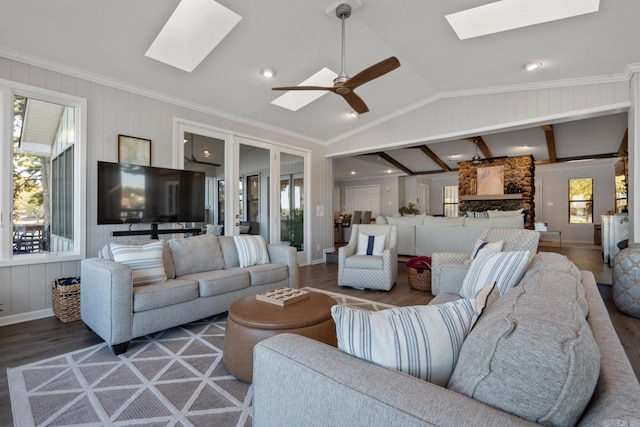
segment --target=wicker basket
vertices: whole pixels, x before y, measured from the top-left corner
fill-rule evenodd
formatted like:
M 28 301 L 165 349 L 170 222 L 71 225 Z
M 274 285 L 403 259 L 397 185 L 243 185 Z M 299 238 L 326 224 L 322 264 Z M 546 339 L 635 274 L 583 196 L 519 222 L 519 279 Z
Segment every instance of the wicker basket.
M 417 290 L 426 291 L 431 291 L 431 270 L 427 269 L 422 269 L 408 268 L 408 280 L 410 287 Z
M 81 319 L 80 308 L 80 285 L 79 280 L 73 284 L 62 285 L 63 281 L 69 279 L 57 279 L 52 282 L 52 303 L 54 314 L 64 323 L 80 320 Z

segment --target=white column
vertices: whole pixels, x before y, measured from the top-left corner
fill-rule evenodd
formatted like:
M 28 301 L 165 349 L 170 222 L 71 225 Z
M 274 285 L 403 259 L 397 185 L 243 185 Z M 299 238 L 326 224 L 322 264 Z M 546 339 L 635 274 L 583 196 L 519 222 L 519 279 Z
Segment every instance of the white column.
M 629 238 L 631 242 L 640 242 L 640 171 L 636 169 L 636 165 L 640 166 L 640 68 L 633 70 L 630 82 L 630 97 L 631 107 L 629 111 L 628 126 L 629 183 L 628 194 L 628 203 L 630 227 L 630 233 Z

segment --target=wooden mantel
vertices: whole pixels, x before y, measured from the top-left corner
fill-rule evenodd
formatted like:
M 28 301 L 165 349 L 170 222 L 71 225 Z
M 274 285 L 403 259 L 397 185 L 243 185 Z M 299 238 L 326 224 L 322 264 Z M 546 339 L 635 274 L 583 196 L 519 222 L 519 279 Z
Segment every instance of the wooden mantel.
M 485 195 L 464 195 L 460 196 L 460 200 L 464 201 L 471 200 L 476 200 L 480 201 L 485 200 L 520 200 L 524 198 L 522 193 L 517 194 L 507 194 Z

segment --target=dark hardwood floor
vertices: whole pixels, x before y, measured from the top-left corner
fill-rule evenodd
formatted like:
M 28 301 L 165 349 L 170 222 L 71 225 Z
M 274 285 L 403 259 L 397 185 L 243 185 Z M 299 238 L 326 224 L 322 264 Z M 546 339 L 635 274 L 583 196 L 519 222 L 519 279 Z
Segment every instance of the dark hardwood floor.
M 7 381 L 6 368 L 19 366 L 100 343 L 101 339 L 86 329 L 82 321 L 63 323 L 53 317 L 8 326 L 0 327 L 0 426 L 12 426 L 12 419 Z M 400 306 L 416 304 L 427 304 L 433 297 L 430 293 L 412 289 L 408 284 L 406 264 L 400 261 L 398 281 L 391 291 L 358 290 L 337 287 L 337 265 L 323 263 L 300 268 L 300 287 L 308 286 Z M 640 320 L 619 313 L 615 308 L 612 301 L 605 301 L 614 326 L 626 351 L 637 376 L 640 377 Z M 597 281 L 606 288 L 611 282 L 611 269 L 603 263 L 599 250 L 592 247 L 570 247 L 563 245 L 562 253 L 567 256 L 582 269 L 593 270 Z M 542 243 L 539 250 L 559 251 L 556 247 Z

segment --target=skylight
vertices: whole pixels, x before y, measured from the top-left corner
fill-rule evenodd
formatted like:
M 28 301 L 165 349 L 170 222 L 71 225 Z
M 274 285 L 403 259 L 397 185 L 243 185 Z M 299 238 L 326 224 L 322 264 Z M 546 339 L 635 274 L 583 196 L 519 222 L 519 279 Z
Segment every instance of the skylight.
M 242 18 L 241 16 L 212 0 L 182 0 L 145 54 L 146 56 L 188 72 L 192 72 L 210 52 L 214 49 Z
M 273 104 L 292 111 L 296 111 L 330 92 L 326 91 L 304 90 L 306 91 L 288 91 L 271 102 Z M 333 87 L 333 81 L 339 74 L 325 67 L 307 79 L 299 84 L 298 86 L 314 86 Z
M 576 16 L 599 11 L 599 0 L 503 0 L 455 13 L 446 15 L 447 20 L 461 40 L 495 33 Z

